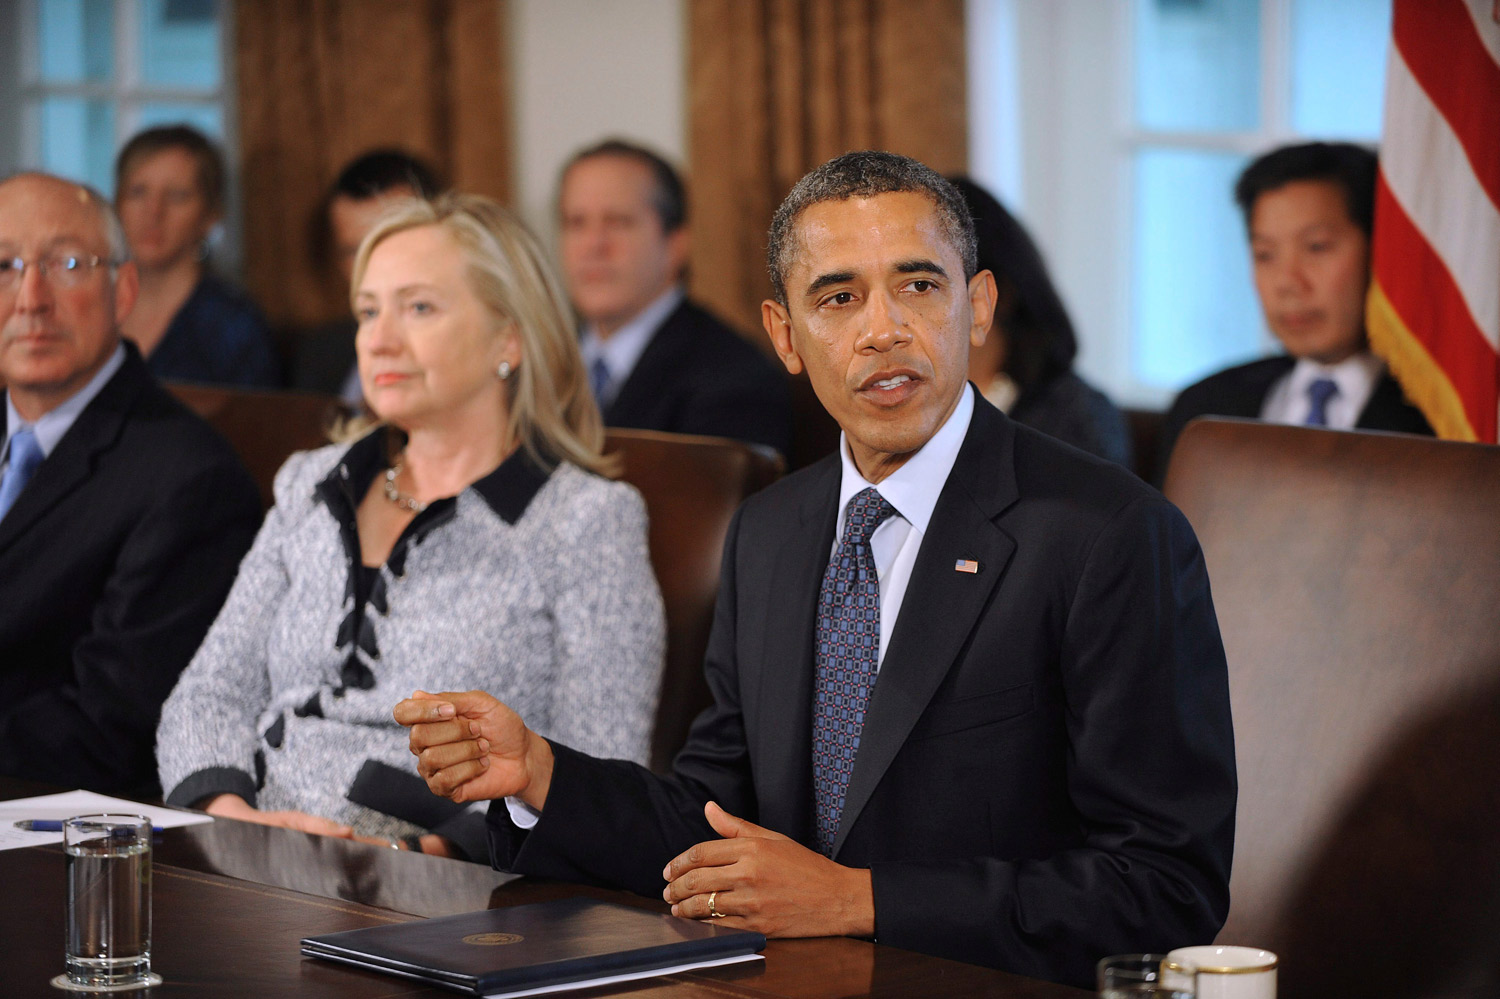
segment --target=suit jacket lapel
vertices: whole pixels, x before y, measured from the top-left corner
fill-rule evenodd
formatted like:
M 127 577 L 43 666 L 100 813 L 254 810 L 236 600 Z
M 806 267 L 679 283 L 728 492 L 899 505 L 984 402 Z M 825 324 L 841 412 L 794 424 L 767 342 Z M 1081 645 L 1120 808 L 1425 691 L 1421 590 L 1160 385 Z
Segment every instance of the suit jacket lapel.
M 897 621 L 872 694 L 834 845 L 835 857 L 859 815 L 959 653 L 989 601 L 1016 544 L 992 522 L 1018 496 L 1014 476 L 1014 426 L 983 400 L 978 398 L 967 436 L 936 506 L 917 557 Z M 978 562 L 977 573 L 957 572 L 954 565 L 961 559 Z
M 53 451 L 37 467 L 33 477 L 0 524 L 0 552 L 5 551 L 40 517 L 88 479 L 94 469 L 96 455 L 114 445 L 120 434 L 127 414 L 140 390 L 142 377 L 146 377 L 142 363 L 131 347 L 127 347 L 127 356 L 123 365 L 76 418 Z
M 764 776 L 759 783 L 777 790 L 776 794 L 762 796 L 762 823 L 804 843 L 811 843 L 811 730 L 816 614 L 819 592 L 834 538 L 840 467 L 836 457 L 824 461 L 823 471 L 802 495 L 795 523 L 787 533 L 775 559 L 768 590 L 764 668 L 759 676 L 758 699 L 761 715 L 753 735 L 760 741 L 754 764 Z
M 685 297 L 653 333 L 604 416 L 607 425 L 633 425 L 637 413 L 656 404 L 663 385 L 671 380 L 669 368 L 672 361 L 679 353 L 675 342 L 688 305 Z

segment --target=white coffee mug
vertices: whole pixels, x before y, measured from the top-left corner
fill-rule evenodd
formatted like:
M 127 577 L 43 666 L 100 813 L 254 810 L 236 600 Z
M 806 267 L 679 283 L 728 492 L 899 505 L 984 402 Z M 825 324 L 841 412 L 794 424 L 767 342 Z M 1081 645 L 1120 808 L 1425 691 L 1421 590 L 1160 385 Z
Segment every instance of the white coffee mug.
M 1163 965 L 1164 971 L 1190 977 L 1194 981 L 1196 999 L 1276 999 L 1277 956 L 1268 950 L 1239 946 L 1205 945 L 1181 948 L 1171 951 Z

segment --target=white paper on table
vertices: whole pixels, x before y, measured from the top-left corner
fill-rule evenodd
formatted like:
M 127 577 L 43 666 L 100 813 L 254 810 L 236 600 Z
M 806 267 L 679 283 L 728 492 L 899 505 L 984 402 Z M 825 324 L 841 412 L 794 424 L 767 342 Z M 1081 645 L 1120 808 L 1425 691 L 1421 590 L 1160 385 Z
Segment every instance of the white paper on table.
M 154 826 L 166 828 L 183 826 L 212 821 L 212 817 L 201 813 L 178 810 L 167 806 L 152 806 L 82 790 L 0 801 L 0 850 L 62 843 L 64 838 L 62 832 L 34 832 L 16 828 L 14 822 L 24 820 L 65 820 L 79 815 L 105 813 L 149 816 Z
M 720 959 L 690 963 L 666 968 L 608 976 L 563 984 L 522 990 L 487 994 L 485 999 L 513 999 L 582 989 L 680 973 L 695 970 L 764 959 L 759 952 Z

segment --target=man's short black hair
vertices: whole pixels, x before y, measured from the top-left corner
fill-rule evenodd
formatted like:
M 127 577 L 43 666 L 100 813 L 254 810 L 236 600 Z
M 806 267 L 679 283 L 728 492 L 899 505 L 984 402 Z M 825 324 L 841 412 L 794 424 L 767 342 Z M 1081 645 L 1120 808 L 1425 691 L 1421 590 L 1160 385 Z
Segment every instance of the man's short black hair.
M 341 195 L 357 200 L 364 200 L 376 197 L 396 188 L 409 188 L 422 198 L 431 199 L 443 190 L 435 172 L 421 160 L 397 149 L 379 149 L 365 153 L 348 164 L 337 177 L 329 193 L 328 200 Z
M 964 266 L 966 281 L 976 273 L 976 238 L 973 218 L 961 192 L 949 181 L 916 159 L 890 152 L 869 150 L 845 153 L 812 170 L 797 182 L 773 215 L 768 237 L 767 265 L 777 303 L 787 305 L 785 278 L 796 250 L 795 223 L 803 212 L 819 203 L 869 197 L 889 193 L 919 193 L 931 199 L 938 210 L 938 222 Z
M 1372 236 L 1375 191 L 1378 160 L 1375 153 L 1367 148 L 1349 143 L 1312 142 L 1278 148 L 1257 158 L 1241 174 L 1235 186 L 1234 197 L 1243 214 L 1248 231 L 1255 202 L 1263 194 L 1297 181 L 1320 181 L 1335 184 L 1343 194 L 1349 217 L 1368 237 Z
M 575 153 L 566 163 L 561 174 L 563 178 L 572 167 L 585 160 L 600 157 L 614 157 L 632 160 L 646 167 L 652 175 L 653 188 L 650 200 L 666 234 L 670 234 L 682 228 L 687 222 L 687 208 L 685 187 L 681 177 L 674 167 L 658 154 L 644 147 L 619 138 L 610 138 Z

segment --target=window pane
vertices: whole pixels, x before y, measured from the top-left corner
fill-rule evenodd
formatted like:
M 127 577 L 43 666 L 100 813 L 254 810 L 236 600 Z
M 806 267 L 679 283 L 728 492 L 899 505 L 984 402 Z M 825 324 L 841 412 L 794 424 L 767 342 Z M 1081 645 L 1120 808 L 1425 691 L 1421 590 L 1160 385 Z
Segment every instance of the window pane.
M 41 102 L 39 118 L 43 169 L 70 178 L 88 183 L 103 193 L 111 190 L 114 150 L 114 106 L 108 101 L 66 97 L 48 97 Z
M 108 81 L 113 69 L 113 6 L 111 0 L 49 0 L 38 4 L 38 47 L 41 76 L 44 82 Z
M 140 44 L 143 80 L 148 84 L 206 90 L 215 90 L 220 85 L 220 34 L 215 0 L 147 0 L 142 6 Z
M 138 119 L 139 130 L 159 125 L 187 124 L 192 126 L 216 141 L 223 142 L 223 109 L 215 104 L 205 104 L 162 102 L 151 102 L 142 105 Z
M 1260 12 L 1258 0 L 1135 0 L 1135 80 L 1137 121 L 1142 128 L 1176 131 L 1231 131 L 1256 129 L 1260 116 Z
M 1152 387 L 1177 389 L 1217 369 L 1268 352 L 1269 345 L 1251 279 L 1244 226 L 1231 194 L 1233 182 L 1248 161 L 1234 154 L 1148 148 L 1136 154 L 1134 166 L 1133 328 L 1132 365 L 1137 380 Z
M 1391 29 L 1391 0 L 1295 0 L 1292 10 L 1292 126 L 1297 132 L 1316 137 L 1337 137 L 1375 140 L 1381 131 L 1386 61 Z

